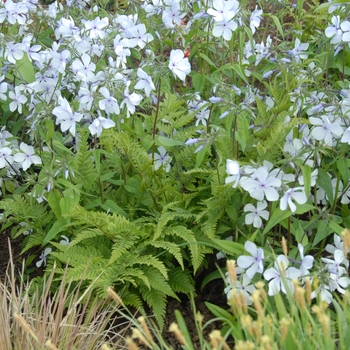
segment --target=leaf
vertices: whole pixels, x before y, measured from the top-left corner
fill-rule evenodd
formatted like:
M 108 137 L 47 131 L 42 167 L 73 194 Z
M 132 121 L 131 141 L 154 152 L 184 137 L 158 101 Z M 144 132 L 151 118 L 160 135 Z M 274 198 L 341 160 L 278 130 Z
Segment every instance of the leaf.
M 202 58 L 206 61 L 212 66 L 216 68 L 215 64 L 214 64 L 208 56 L 203 53 L 201 53 L 199 54 L 200 58 Z
M 308 196 L 310 195 L 311 185 L 311 170 L 310 166 L 306 165 L 305 165 L 300 166 L 300 167 L 302 171 L 304 183 L 305 192 L 306 196 Z
M 222 319 L 231 321 L 234 320 L 234 316 L 232 314 L 216 305 L 212 304 L 208 302 L 205 302 L 205 304 L 211 313 L 216 317 Z
M 283 40 L 284 38 L 284 32 L 282 28 L 281 24 L 278 17 L 274 15 L 269 15 L 273 20 Z
M 196 92 L 201 92 L 203 90 L 205 82 L 205 74 L 196 73 L 193 77 L 192 80 L 194 87 Z
M 327 173 L 323 168 L 319 168 L 318 171 L 318 176 L 316 182 L 325 192 L 329 201 L 331 206 L 333 206 L 334 201 L 333 190 L 331 179 Z
M 204 288 L 209 282 L 210 282 L 214 280 L 218 279 L 222 280 L 225 269 L 223 268 L 219 269 L 221 270 L 216 270 L 212 272 L 204 278 L 201 284 L 200 289 L 202 292 Z
M 62 215 L 61 209 L 60 206 L 60 201 L 62 197 L 59 191 L 55 189 L 51 191 L 46 195 L 46 197 L 48 202 L 57 219 L 60 219 Z
M 108 199 L 109 200 L 106 200 L 102 206 L 103 209 L 111 211 L 111 212 L 121 216 L 128 217 L 128 215 L 118 204 L 113 201 Z
M 32 63 L 29 59 L 27 54 L 25 53 L 22 59 L 21 59 L 15 62 L 18 66 L 18 70 L 21 76 L 27 83 L 31 83 L 35 81 L 35 76 L 33 67 Z
M 273 212 L 263 232 L 263 236 L 264 235 L 269 232 L 271 228 L 272 228 L 285 219 L 291 216 L 292 214 L 293 213 L 289 210 L 281 210 L 278 206 Z
M 57 234 L 63 231 L 67 228 L 68 224 L 68 220 L 65 218 L 61 218 L 54 223 L 51 228 L 46 235 L 43 241 L 42 246 L 44 246 L 57 236 Z
M 344 158 L 340 158 L 337 162 L 337 167 L 342 177 L 343 181 L 344 188 L 346 188 L 348 185 L 350 177 L 350 173 L 349 169 L 350 165 L 349 159 Z
M 175 316 L 182 335 L 183 335 L 185 339 L 187 344 L 186 349 L 189 350 L 194 350 L 194 347 L 192 343 L 191 336 L 189 332 L 185 321 L 180 311 L 179 310 L 175 310 Z
M 244 247 L 242 243 L 232 242 L 233 241 L 224 240 L 214 239 L 214 243 L 219 247 L 219 249 L 231 255 L 233 255 L 238 256 L 243 254 L 244 252 Z
M 158 136 L 157 139 L 160 143 L 162 145 L 166 147 L 181 146 L 185 145 L 184 144 L 184 142 L 179 140 L 175 140 L 167 137 L 162 136 Z
M 232 67 L 235 72 L 242 78 L 242 80 L 248 84 L 249 84 L 249 82 L 245 74 L 243 68 L 242 70 L 242 66 L 237 64 L 233 64 Z

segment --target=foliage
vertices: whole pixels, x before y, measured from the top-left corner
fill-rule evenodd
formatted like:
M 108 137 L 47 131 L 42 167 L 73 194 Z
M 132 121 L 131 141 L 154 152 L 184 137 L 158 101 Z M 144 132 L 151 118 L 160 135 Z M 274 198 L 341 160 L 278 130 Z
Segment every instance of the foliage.
M 27 273 L 45 266 L 45 276 L 60 275 L 53 283 L 57 285 L 63 275 L 67 287 L 74 287 L 81 281 L 81 292 L 90 289 L 102 298 L 112 285 L 128 305 L 153 308 L 159 326 L 163 327 L 167 298 L 195 292 L 196 274 L 214 260 L 218 250 L 242 262 L 246 242 L 257 244 L 274 258 L 282 256 L 281 238 L 285 238 L 288 250 L 296 257 L 301 246 L 319 262 L 330 257 L 320 256 L 324 248 L 333 255 L 338 268 L 325 264 L 332 279 L 344 278 L 349 264 L 346 251 L 337 242 L 344 227 L 349 227 L 350 177 L 349 145 L 350 141 L 350 91 L 347 76 L 350 70 L 350 26 L 347 3 L 269 2 L 251 10 L 249 1 L 117 1 L 97 1 L 79 0 L 42 6 L 35 1 L 0 1 L 0 102 L 1 124 L 0 139 L 1 231 L 11 229 L 14 238 L 24 234 L 23 252 L 29 252 Z M 344 294 L 350 282 L 347 277 L 340 290 L 329 283 L 322 287 Z M 248 266 L 242 264 L 241 277 L 247 276 Z M 334 238 L 336 245 L 331 251 L 327 248 Z M 43 251 L 37 260 L 37 250 Z

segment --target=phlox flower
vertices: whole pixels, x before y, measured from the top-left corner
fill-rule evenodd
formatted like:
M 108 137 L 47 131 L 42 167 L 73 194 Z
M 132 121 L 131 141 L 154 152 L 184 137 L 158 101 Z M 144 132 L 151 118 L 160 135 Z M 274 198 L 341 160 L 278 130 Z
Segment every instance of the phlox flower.
M 24 44 L 20 43 L 8 42 L 6 45 L 5 53 L 4 55 L 6 59 L 10 62 L 14 64 L 16 64 L 16 61 L 21 59 L 23 58 L 25 49 L 26 49 Z
M 334 234 L 333 238 L 334 240 L 334 245 L 328 244 L 326 246 L 326 251 L 332 254 L 334 254 L 336 250 L 339 250 L 344 251 L 344 245 L 342 240 L 339 235 L 335 234 Z M 346 254 L 350 252 L 349 248 L 347 248 L 346 253 Z
M 184 53 L 182 50 L 176 49 L 177 50 L 172 50 L 170 53 L 170 61 L 168 66 L 171 71 L 173 72 L 174 76 L 177 76 L 180 80 L 185 81 L 186 75 L 190 73 L 191 71 L 191 67 L 187 57 L 185 59 L 184 57 Z
M 240 256 L 237 260 L 237 264 L 240 268 L 244 268 L 244 269 L 248 268 L 246 271 L 247 276 L 252 279 L 256 273 L 263 273 L 264 269 L 263 263 L 264 257 L 264 252 L 262 248 L 257 248 L 257 246 L 253 243 L 247 240 L 244 246 L 245 250 L 249 252 L 252 256 Z
M 267 206 L 266 200 L 262 202 L 258 202 L 256 208 L 254 205 L 250 204 L 246 204 L 244 208 L 244 212 L 249 212 L 245 217 L 245 224 L 249 225 L 253 223 L 253 227 L 257 228 L 261 228 L 262 226 L 262 222 L 261 218 L 268 220 L 269 216 L 269 212 L 265 210 L 264 210 Z
M 240 166 L 238 162 L 228 159 L 227 158 L 226 165 L 226 173 L 231 176 L 229 176 L 225 179 L 225 183 L 228 184 L 232 184 L 232 188 L 236 188 L 240 179 Z
M 234 295 L 234 293 L 242 293 L 246 301 L 247 305 L 252 305 L 252 302 L 251 295 L 256 289 L 254 285 L 249 283 L 251 283 L 251 278 L 249 278 L 247 274 L 243 274 L 241 280 L 237 280 L 236 285 L 232 286 L 229 276 L 227 276 L 226 280 L 229 284 L 224 290 L 225 294 L 227 295 L 227 299 L 230 300 Z
M 337 122 L 331 123 L 329 119 L 326 115 L 324 115 L 320 118 L 310 117 L 309 119 L 311 123 L 312 124 L 316 126 L 312 129 L 311 133 L 314 138 L 319 141 L 324 140 L 324 141 L 327 145 L 331 147 L 333 142 L 333 137 L 340 137 L 343 133 L 343 129 Z
M 41 254 L 39 258 L 40 258 L 40 260 L 36 262 L 36 266 L 39 268 L 43 263 L 45 267 L 46 265 L 47 257 L 52 251 L 52 249 L 50 248 L 46 248 Z
M 70 241 L 68 237 L 64 235 L 61 235 L 62 241 L 61 239 L 60 244 L 67 246 L 70 244 Z
M 165 165 L 165 171 L 168 172 L 170 171 L 171 167 L 170 162 L 172 159 L 167 153 L 164 147 L 163 146 L 159 146 L 158 149 L 159 155 L 158 153 L 154 153 L 154 169 L 157 170 L 161 167 L 164 167 Z M 152 155 L 149 156 L 152 157 Z
M 298 249 L 300 254 L 301 262 L 300 270 L 301 272 L 301 276 L 306 276 L 310 274 L 309 270 L 312 268 L 314 260 L 314 257 L 310 255 L 304 256 L 304 248 L 299 242 L 298 245 Z
M 250 27 L 252 31 L 253 35 L 255 33 L 256 29 L 257 28 L 261 25 L 260 24 L 262 18 L 261 16 L 263 12 L 261 9 L 257 9 L 257 5 L 255 9 L 252 13 L 250 19 Z
M 216 37 L 220 37 L 222 36 L 226 41 L 230 40 L 232 36 L 232 32 L 236 30 L 238 26 L 236 22 L 227 14 L 223 14 L 223 18 L 222 21 L 215 22 L 213 30 L 213 35 Z
M 18 110 L 19 113 L 22 113 L 22 106 L 27 100 L 26 96 L 22 94 L 22 87 L 20 86 L 16 86 L 14 92 L 12 91 L 9 92 L 9 98 L 13 100 L 12 101 L 9 106 L 11 112 L 12 111 Z
M 77 59 L 72 62 L 71 68 L 73 72 L 77 77 L 80 80 L 86 80 L 91 81 L 93 80 L 95 76 L 94 72 L 96 68 L 96 65 L 92 62 L 90 56 L 85 53 L 81 56 L 81 60 Z
M 11 149 L 7 147 L 4 147 L 0 149 L 0 169 L 7 167 L 11 164 L 12 164 L 14 160 L 12 155 L 12 151 Z
M 162 14 L 162 18 L 164 25 L 168 28 L 172 28 L 176 25 L 180 26 L 182 21 L 182 18 L 185 17 L 186 13 L 182 13 L 181 10 L 180 5 L 178 1 L 170 1 L 172 0 L 168 1 L 167 2 L 169 6 L 166 6 Z
M 283 196 L 280 201 L 280 209 L 282 210 L 286 210 L 288 206 L 290 210 L 294 213 L 296 210 L 296 206 L 293 200 L 297 202 L 298 204 L 302 204 L 306 203 L 307 199 L 304 188 L 302 187 L 294 187 L 296 188 L 291 188 L 287 190 Z
M 265 198 L 269 201 L 276 201 L 280 198 L 276 189 L 281 186 L 281 180 L 277 178 L 269 176 L 268 170 L 264 167 L 260 167 L 253 173 L 251 178 L 246 179 L 241 185 L 245 190 L 249 192 L 251 197 L 261 201 Z
M 129 91 L 130 80 L 129 82 L 128 80 L 124 93 L 124 98 L 120 105 L 120 108 L 123 108 L 124 104 L 127 108 L 127 118 L 129 118 L 131 112 L 132 115 L 135 111 L 135 107 L 140 104 L 141 100 L 142 100 L 142 96 L 134 92 L 130 94 Z
M 56 69 L 61 73 L 64 73 L 66 68 L 67 63 L 70 61 L 71 55 L 69 50 L 55 51 L 57 50 L 51 50 L 50 53 L 51 58 L 52 56 L 51 62 L 51 66 Z
M 89 35 L 91 39 L 94 39 L 98 37 L 102 39 L 106 37 L 106 33 L 103 29 L 108 26 L 109 22 L 108 18 L 106 17 L 102 19 L 98 16 L 96 17 L 95 17 L 93 21 L 85 21 L 84 23 L 85 29 L 89 31 Z
M 309 43 L 302 43 L 301 44 L 300 39 L 296 38 L 295 43 L 295 45 L 294 49 L 289 51 L 289 54 L 294 58 L 296 62 L 300 62 L 300 59 L 304 59 L 308 58 L 308 54 L 304 53 L 308 48 L 309 47 Z
M 112 114 L 119 114 L 120 112 L 120 107 L 119 109 L 118 101 L 112 96 L 111 96 L 109 91 L 105 87 L 101 87 L 99 91 L 105 98 L 99 101 L 99 108 L 107 113 L 107 115 Z
M 343 33 L 340 27 L 340 17 L 338 16 L 333 16 L 331 21 L 332 23 L 332 25 L 330 25 L 325 29 L 325 33 L 326 37 L 331 38 L 332 38 L 331 41 L 332 44 L 339 44 L 342 40 Z
M 333 289 L 338 291 L 339 293 L 344 294 L 345 294 L 347 288 L 350 284 L 350 280 L 349 277 L 341 275 L 342 274 L 330 274 L 330 279 L 333 283 L 332 284 Z
M 57 124 L 61 124 L 61 131 L 64 132 L 68 130 L 74 136 L 75 136 L 76 128 L 76 122 L 78 122 L 82 119 L 83 115 L 75 112 L 73 113 L 71 108 L 68 102 L 65 98 L 60 97 L 58 101 L 60 105 L 59 106 L 54 108 L 52 112 L 57 118 L 56 123 Z
M 336 249 L 334 252 L 334 259 L 325 258 L 321 258 L 321 259 L 325 264 L 326 262 L 326 267 L 329 273 L 334 274 L 338 274 L 343 275 L 346 271 L 345 267 L 340 265 L 348 264 L 348 262 L 342 250 Z
M 137 89 L 144 89 L 146 96 L 149 97 L 152 90 L 155 90 L 155 87 L 151 77 L 140 68 L 138 68 L 137 72 L 137 76 L 138 76 L 140 80 L 137 83 L 134 88 Z
M 347 21 L 345 21 L 340 24 L 341 28 L 343 31 L 344 32 L 342 37 L 342 41 L 345 42 L 350 42 L 350 23 L 347 19 Z
M 344 143 L 348 143 L 350 146 L 350 127 L 348 127 L 344 132 L 342 137 L 340 141 L 340 142 Z M 1 93 L 1 89 L 0 87 L 0 91 Z M 1 95 L 0 93 L 0 97 L 1 99 Z
M 28 145 L 23 142 L 21 142 L 20 147 L 21 152 L 16 153 L 13 158 L 15 162 L 20 163 L 24 171 L 25 171 L 33 164 L 41 164 L 42 162 L 40 157 L 35 155 L 35 151 L 33 147 Z
M 213 0 L 212 5 L 213 3 L 213 8 L 209 8 L 207 11 L 208 14 L 214 17 L 215 22 L 219 22 L 223 21 L 225 15 L 228 19 L 232 19 L 237 13 L 239 8 L 239 2 L 235 0 L 231 1 L 217 0 Z
M 8 88 L 8 84 L 6 82 L 2 82 L 4 79 L 5 78 L 4 75 L 2 76 L 0 76 L 0 100 L 6 101 L 7 99 L 6 95 L 4 94 L 6 93 Z
M 101 134 L 104 128 L 105 129 L 111 128 L 115 126 L 115 122 L 108 118 L 108 119 L 101 116 L 100 116 L 96 118 L 95 118 L 91 125 L 89 127 L 90 132 L 92 136 L 97 135 L 95 136 L 100 137 Z
M 287 292 L 287 287 L 293 294 L 294 290 L 294 286 L 292 282 L 293 279 L 297 279 L 301 274 L 300 270 L 293 267 L 288 268 L 289 260 L 283 255 L 279 255 L 276 259 L 275 263 L 273 268 L 270 268 L 265 271 L 263 275 L 266 280 L 269 281 L 269 286 L 268 295 L 272 296 L 276 294 L 281 291 L 286 294 Z
M 146 32 L 146 26 L 142 23 L 130 28 L 129 27 L 129 32 L 132 38 L 129 38 L 129 43 L 131 48 L 132 47 L 138 46 L 142 49 L 144 48 L 146 44 L 150 42 L 154 39 L 152 35 L 151 34 Z

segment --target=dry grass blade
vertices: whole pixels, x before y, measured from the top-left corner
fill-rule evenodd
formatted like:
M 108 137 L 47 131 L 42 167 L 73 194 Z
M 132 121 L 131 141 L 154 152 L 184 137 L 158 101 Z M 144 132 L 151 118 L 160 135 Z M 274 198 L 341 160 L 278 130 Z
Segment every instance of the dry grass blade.
M 91 350 L 100 349 L 105 344 L 111 344 L 119 349 L 123 349 L 125 342 L 123 336 L 126 332 L 126 328 L 130 327 L 129 323 L 122 324 L 115 305 L 92 297 L 91 288 L 82 291 L 81 283 L 74 287 L 71 283 L 66 283 L 64 274 L 60 278 L 60 284 L 53 294 L 52 290 L 55 274 L 55 268 L 48 279 L 43 279 L 43 285 L 35 289 L 31 284 L 24 281 L 22 272 L 16 279 L 15 270 L 11 255 L 5 281 L 0 281 L 0 350 L 45 350 L 50 349 L 69 350 L 78 349 Z

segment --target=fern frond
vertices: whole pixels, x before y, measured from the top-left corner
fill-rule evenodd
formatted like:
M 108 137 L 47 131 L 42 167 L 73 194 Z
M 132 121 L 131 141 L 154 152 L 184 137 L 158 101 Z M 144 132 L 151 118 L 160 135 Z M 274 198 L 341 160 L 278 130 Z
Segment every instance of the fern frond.
M 193 280 L 188 270 L 181 271 L 178 267 L 177 269 L 175 268 L 172 272 L 171 274 L 168 282 L 173 291 L 188 294 L 193 293 L 195 290 Z
M 168 276 L 166 268 L 163 262 L 162 262 L 156 258 L 150 255 L 145 255 L 147 256 L 139 256 L 136 263 L 142 265 L 152 266 L 153 268 L 158 270 L 163 276 L 166 280 L 168 277 Z
M 166 251 L 174 256 L 181 267 L 184 269 L 183 258 L 181 254 L 181 250 L 179 246 L 176 244 L 171 242 L 163 241 L 153 241 L 148 244 L 154 247 L 164 249 L 162 250 Z

